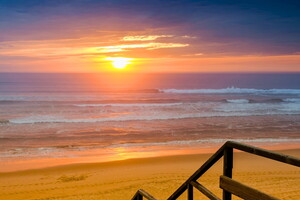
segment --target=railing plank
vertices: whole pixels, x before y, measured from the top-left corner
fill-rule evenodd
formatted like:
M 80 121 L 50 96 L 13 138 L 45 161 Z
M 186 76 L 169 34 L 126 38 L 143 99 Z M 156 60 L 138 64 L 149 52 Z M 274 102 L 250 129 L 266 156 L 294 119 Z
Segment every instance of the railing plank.
M 167 200 L 174 200 L 178 198 L 187 188 L 190 182 L 196 180 L 202 175 L 213 165 L 223 156 L 223 152 L 225 147 L 225 144 L 202 165 L 192 176 L 177 189 Z
M 231 179 L 231 178 L 224 176 L 220 176 L 220 188 L 221 188 L 229 192 L 246 200 L 280 200 L 277 198 L 261 192 L 257 190 L 243 184 Z
M 220 198 L 219 198 L 206 188 L 202 185 L 196 181 L 191 181 L 191 185 L 193 186 L 206 196 L 210 199 L 213 200 L 220 200 Z
M 143 196 L 144 197 L 149 200 L 158 200 L 151 195 L 145 191 L 141 189 L 139 189 L 136 193 L 132 199 L 133 200 L 142 200 Z
M 133 197 L 132 200 L 142 200 L 142 198 L 143 198 L 141 194 L 137 191 Z
M 296 166 L 300 167 L 300 159 L 292 156 L 286 155 L 279 153 L 274 152 L 264 149 L 249 145 L 243 144 L 237 142 L 231 141 L 229 141 L 224 144 L 228 147 L 229 147 L 243 151 L 253 154 L 268 158 L 281 162 Z

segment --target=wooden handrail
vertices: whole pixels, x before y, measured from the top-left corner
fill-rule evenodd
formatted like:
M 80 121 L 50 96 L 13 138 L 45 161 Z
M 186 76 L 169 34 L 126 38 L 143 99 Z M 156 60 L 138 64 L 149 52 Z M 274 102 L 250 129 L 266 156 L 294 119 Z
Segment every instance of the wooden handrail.
M 144 197 L 149 200 L 158 200 L 151 195 L 145 191 L 141 189 L 139 189 L 136 193 L 132 199 L 133 200 L 142 200 L 143 198 Z
M 213 200 L 220 200 L 220 199 L 205 187 L 196 181 L 191 181 L 191 185 L 193 186 L 206 196 L 210 199 Z
M 229 141 L 225 143 L 226 148 L 227 147 L 230 147 L 234 149 L 240 150 L 246 152 L 264 157 L 281 162 L 299 167 L 300 167 L 300 159 L 299 159 L 295 157 L 278 153 L 264 149 L 257 147 L 249 145 L 243 144 L 237 142 L 231 141 Z
M 295 157 L 286 155 L 279 153 L 274 152 L 253 146 L 239 143 L 232 141 L 227 141 L 224 145 L 203 164 L 200 168 L 179 187 L 167 200 L 175 200 L 184 192 L 188 189 L 188 200 L 193 200 L 193 186 L 205 195 L 212 200 L 221 200 L 211 192 L 197 181 L 203 174 L 221 158 L 224 157 L 223 175 L 220 179 L 220 186 L 223 190 L 223 200 L 231 200 L 231 195 L 234 194 L 243 198 L 246 197 L 246 199 L 252 200 L 253 199 L 251 195 L 254 193 L 254 200 L 257 196 L 256 195 L 262 195 L 263 199 L 273 200 L 278 199 L 269 195 L 268 195 L 237 182 L 231 179 L 232 178 L 233 158 L 233 149 L 235 149 L 267 158 L 295 166 L 300 167 L 300 159 Z M 155 198 L 143 190 L 138 190 L 134 196 L 132 200 L 142 200 L 144 196 L 149 200 L 156 200 Z M 246 190 L 247 195 L 242 194 L 238 193 L 241 191 L 232 190 L 231 186 L 235 187 L 239 187 L 243 190 Z
M 228 191 L 229 192 L 246 200 L 280 200 L 277 198 L 272 196 L 261 192 L 257 190 L 238 182 L 239 181 L 232 180 L 232 179 L 225 176 L 221 176 L 220 179 L 220 188 L 221 188 Z

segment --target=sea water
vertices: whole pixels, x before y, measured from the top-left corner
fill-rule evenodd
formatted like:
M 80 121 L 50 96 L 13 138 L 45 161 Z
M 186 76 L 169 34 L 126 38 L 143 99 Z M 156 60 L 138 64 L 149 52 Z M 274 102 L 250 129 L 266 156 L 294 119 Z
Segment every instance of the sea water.
M 43 166 L 50 166 L 61 163 L 65 164 L 77 162 L 100 162 L 130 158 L 179 154 L 198 153 L 205 149 L 219 148 L 226 140 L 232 140 L 260 146 L 285 146 L 300 147 L 300 74 L 157 74 L 130 74 L 126 73 L 110 74 L 74 74 L 0 73 L 0 160 L 2 164 L 0 171 L 9 170 L 11 163 L 21 163 L 17 169 L 22 169 L 22 162 L 32 162 L 49 159 L 55 162 L 44 162 Z

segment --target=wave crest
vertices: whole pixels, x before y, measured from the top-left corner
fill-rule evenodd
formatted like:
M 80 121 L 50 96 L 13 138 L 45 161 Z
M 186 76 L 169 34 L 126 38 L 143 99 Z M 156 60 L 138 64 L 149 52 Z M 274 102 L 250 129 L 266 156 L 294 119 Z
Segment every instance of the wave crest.
M 231 103 L 240 103 L 238 104 L 248 103 L 251 101 L 247 99 L 226 99 L 226 102 Z
M 300 89 L 259 89 L 243 88 L 227 87 L 229 88 L 217 89 L 164 89 L 158 90 L 164 93 L 172 93 L 191 94 L 300 94 Z

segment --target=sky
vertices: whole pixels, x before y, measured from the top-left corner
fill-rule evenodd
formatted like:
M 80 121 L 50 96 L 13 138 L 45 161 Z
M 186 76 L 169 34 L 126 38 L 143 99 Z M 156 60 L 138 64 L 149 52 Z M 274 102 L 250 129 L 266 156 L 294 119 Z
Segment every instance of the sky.
M 122 70 L 132 72 L 300 72 L 300 1 L 284 0 L 248 0 L 200 0 L 196 1 L 188 0 L 151 0 L 147 1 L 137 0 L 0 0 L 0 72 L 102 72 Z

